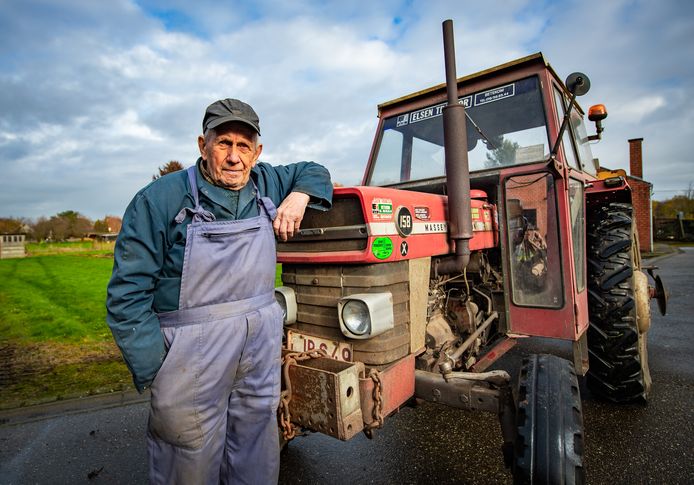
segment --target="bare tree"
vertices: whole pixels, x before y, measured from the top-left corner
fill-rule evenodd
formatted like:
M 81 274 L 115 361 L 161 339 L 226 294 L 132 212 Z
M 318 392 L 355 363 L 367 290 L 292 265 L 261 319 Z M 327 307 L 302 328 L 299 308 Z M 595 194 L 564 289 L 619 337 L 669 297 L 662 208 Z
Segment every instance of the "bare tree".
M 18 234 L 23 233 L 25 229 L 26 221 L 20 218 L 0 218 L 0 234 Z
M 32 228 L 34 237 L 39 241 L 48 239 L 60 241 L 73 237 L 80 238 L 85 236 L 88 232 L 92 231 L 93 225 L 92 221 L 76 211 L 68 210 L 55 215 L 48 219 L 44 217 L 39 218 Z

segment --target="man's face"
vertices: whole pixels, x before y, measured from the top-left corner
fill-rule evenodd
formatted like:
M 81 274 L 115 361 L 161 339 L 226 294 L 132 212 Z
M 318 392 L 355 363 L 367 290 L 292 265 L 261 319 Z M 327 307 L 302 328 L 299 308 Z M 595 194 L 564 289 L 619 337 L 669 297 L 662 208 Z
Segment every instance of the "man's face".
M 262 145 L 254 143 L 254 130 L 242 123 L 234 122 L 215 127 L 216 136 L 206 141 L 202 135 L 198 139 L 200 153 L 215 184 L 233 190 L 239 190 L 245 186 L 249 179 L 251 170 L 255 165 L 262 151 Z

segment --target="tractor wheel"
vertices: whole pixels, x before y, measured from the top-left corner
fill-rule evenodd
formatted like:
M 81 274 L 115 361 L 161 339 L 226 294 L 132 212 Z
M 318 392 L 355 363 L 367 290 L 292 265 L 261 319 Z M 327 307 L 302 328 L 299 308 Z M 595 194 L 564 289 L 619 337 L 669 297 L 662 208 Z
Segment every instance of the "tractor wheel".
M 565 484 L 569 485 L 585 483 L 583 464 L 583 422 L 579 387 L 573 364 L 566 360 L 552 355 L 532 355 L 524 359 L 520 372 L 517 394 L 516 431 L 516 439 L 514 447 L 513 475 L 515 484 Z
M 645 402 L 650 391 L 651 381 L 648 364 L 646 343 L 650 314 L 647 277 L 640 271 L 641 263 L 631 204 L 612 203 L 590 212 L 588 222 L 588 278 L 590 326 L 588 332 L 589 366 L 587 377 L 588 388 L 597 395 L 617 403 Z

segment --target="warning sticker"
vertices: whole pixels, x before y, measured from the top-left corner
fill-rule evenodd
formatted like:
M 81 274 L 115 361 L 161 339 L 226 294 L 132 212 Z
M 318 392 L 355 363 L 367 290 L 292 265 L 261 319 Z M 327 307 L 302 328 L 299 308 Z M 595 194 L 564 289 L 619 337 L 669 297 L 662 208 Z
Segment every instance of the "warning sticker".
M 372 252 L 374 256 L 378 259 L 387 259 L 392 255 L 393 251 L 393 243 L 391 239 L 387 237 L 379 237 L 374 240 L 372 246 Z
M 372 214 L 374 219 L 391 219 L 393 215 L 393 207 L 392 200 L 388 199 L 374 198 L 371 203 Z
M 496 101 L 500 100 L 505 98 L 514 96 L 515 92 L 515 84 L 510 84 L 501 87 L 475 94 L 474 105 L 477 106 Z
M 430 219 L 430 211 L 428 207 L 414 207 L 414 214 L 416 219 L 427 221 Z

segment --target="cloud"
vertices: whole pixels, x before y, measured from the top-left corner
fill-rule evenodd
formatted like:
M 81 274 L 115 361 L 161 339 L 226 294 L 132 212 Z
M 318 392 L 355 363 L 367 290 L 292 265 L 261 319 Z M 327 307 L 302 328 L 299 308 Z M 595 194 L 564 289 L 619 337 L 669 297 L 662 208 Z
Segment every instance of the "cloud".
M 373 142 L 378 104 L 444 81 L 441 20 L 451 17 L 455 23 L 458 72 L 460 76 L 542 50 L 562 77 L 575 70 L 587 72 L 594 86 L 580 104 L 606 103 L 609 112 L 603 141 L 592 148 L 603 164 L 615 168 L 628 166 L 627 138 L 644 137 L 645 176 L 662 189 L 674 190 L 693 177 L 686 140 L 694 138 L 693 103 L 690 94 L 694 56 L 686 46 L 694 40 L 693 7 L 687 2 L 671 0 L 655 3 L 638 0 L 533 2 L 529 0 L 447 1 L 415 2 L 403 0 L 343 2 L 310 0 L 279 2 L 268 0 L 231 2 L 167 0 L 61 1 L 32 0 L 0 4 L 0 167 L 5 174 L 0 184 L 3 195 L 2 215 L 49 216 L 65 209 L 78 210 L 93 218 L 122 213 L 133 194 L 150 180 L 157 167 L 174 158 L 189 166 L 197 157 L 196 141 L 204 108 L 215 99 L 232 96 L 250 101 L 261 116 L 265 160 L 280 164 L 308 158 L 325 163 L 342 184 L 359 183 Z
M 666 106 L 666 101 L 664 97 L 660 95 L 656 95 L 654 96 L 648 96 L 635 100 L 631 100 L 623 105 L 621 106 L 617 106 L 617 108 L 621 121 L 625 121 L 629 120 L 633 122 L 639 122 L 656 111 L 660 108 Z

